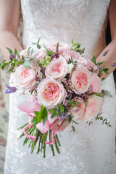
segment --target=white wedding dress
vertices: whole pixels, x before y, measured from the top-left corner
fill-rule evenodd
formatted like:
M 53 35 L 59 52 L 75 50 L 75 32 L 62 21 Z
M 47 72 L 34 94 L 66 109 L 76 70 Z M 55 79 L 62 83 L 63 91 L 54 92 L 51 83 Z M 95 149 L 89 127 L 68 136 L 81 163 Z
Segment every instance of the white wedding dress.
M 6 154 L 5 169 L 5 174 L 116 174 L 115 136 L 115 98 L 106 98 L 103 107 L 103 117 L 108 119 L 111 123 L 112 127 L 110 128 L 105 125 L 102 125 L 102 121 L 94 121 L 92 125 L 89 126 L 86 124 L 75 125 L 76 130 L 75 134 L 69 132 L 71 129 L 71 125 L 67 127 L 65 131 L 61 133 L 60 141 L 62 146 L 60 147 L 61 154 L 56 154 L 54 158 L 52 155 L 51 149 L 47 145 L 47 156 L 44 160 L 41 153 L 37 155 L 35 150 L 33 154 L 31 154 L 27 144 L 22 146 L 24 138 L 18 140 L 19 135 L 22 133 L 22 130 L 17 131 L 17 128 L 24 124 L 28 120 L 28 116 L 20 111 L 19 111 L 17 107 L 21 101 L 25 101 L 28 96 L 19 95 L 17 92 L 10 95 L 10 114 L 9 123 L 8 142 Z M 108 11 L 110 0 L 22 0 L 21 3 L 24 21 L 23 45 L 25 49 L 30 46 L 32 42 L 37 41 L 41 36 L 41 43 L 46 43 L 54 41 L 57 42 L 63 42 L 69 44 L 72 38 L 75 42 L 81 43 L 82 47 L 85 47 L 85 53 L 83 55 L 91 59 L 94 53 L 97 57 L 105 47 L 105 32 L 108 14 Z M 115 94 L 115 90 L 113 78 L 112 74 L 103 82 L 103 88 L 111 92 L 114 97 Z

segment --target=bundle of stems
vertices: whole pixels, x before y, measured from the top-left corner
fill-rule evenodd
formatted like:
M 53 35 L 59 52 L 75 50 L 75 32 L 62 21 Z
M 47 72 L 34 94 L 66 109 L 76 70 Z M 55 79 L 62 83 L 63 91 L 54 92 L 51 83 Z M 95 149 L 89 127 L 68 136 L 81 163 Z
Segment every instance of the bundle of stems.
M 33 137 L 33 135 L 37 138 L 34 140 L 28 139 L 25 135 L 23 131 L 22 133 L 19 137 L 19 139 L 23 137 L 24 136 L 25 136 L 24 143 L 23 141 L 23 146 L 28 143 L 28 147 L 32 150 L 31 151 L 32 154 L 36 146 L 38 146 L 37 149 L 37 155 L 40 152 L 44 153 L 43 154 L 43 158 L 47 157 L 46 156 L 46 143 L 45 143 L 48 139 L 51 144 L 52 140 L 52 130 L 50 129 L 44 134 L 43 134 L 36 128 L 37 127 L 33 125 L 32 127 L 28 127 L 25 131 L 28 135 L 32 135 Z M 61 146 L 57 133 L 54 137 L 55 143 L 54 145 L 49 145 L 49 146 L 51 149 L 53 156 L 55 156 L 55 150 L 59 155 L 60 153 L 60 152 L 59 146 Z M 30 123 L 28 122 L 19 128 L 17 130 L 25 128 L 25 126 L 26 126 Z

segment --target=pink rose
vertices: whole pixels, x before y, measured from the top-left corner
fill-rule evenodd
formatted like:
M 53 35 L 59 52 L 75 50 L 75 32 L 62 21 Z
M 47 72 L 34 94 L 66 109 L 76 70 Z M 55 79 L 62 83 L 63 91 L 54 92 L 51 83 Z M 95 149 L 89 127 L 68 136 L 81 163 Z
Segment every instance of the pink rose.
M 85 59 L 87 60 L 87 64 L 85 65 L 89 71 L 90 69 L 91 71 L 91 67 L 95 69 L 97 69 L 97 67 L 90 59 L 86 58 Z
M 63 43 L 59 43 L 58 50 L 58 54 L 60 54 L 66 49 L 70 47 L 66 44 L 64 43 Z M 49 43 L 46 47 L 52 51 L 52 52 L 56 52 L 57 43 Z
M 86 67 L 82 65 L 78 65 L 76 69 L 72 74 L 72 76 L 71 81 L 74 88 L 74 90 L 76 94 L 80 94 L 85 93 L 88 89 L 91 83 L 91 73 Z
M 52 77 L 54 79 L 65 77 L 67 73 L 67 71 L 66 64 L 67 66 L 66 60 L 62 57 L 60 55 L 60 58 L 52 60 L 47 66 L 45 71 L 45 75 L 48 77 Z
M 87 66 L 87 59 L 81 56 L 80 56 L 78 60 L 77 59 L 77 63 L 85 66 L 86 64 Z
M 32 63 L 34 64 L 30 64 L 30 67 L 32 68 L 27 68 L 23 66 L 25 65 L 20 65 L 16 70 L 13 75 L 13 77 L 12 81 L 14 86 L 18 88 L 17 89 L 21 90 L 20 91 L 20 93 L 27 94 L 28 92 L 36 87 L 36 81 L 37 75 L 40 71 L 40 69 L 36 63 Z
M 44 48 L 40 48 L 42 49 L 33 49 L 33 54 L 29 56 L 32 57 L 35 55 L 36 55 L 35 58 L 35 60 L 33 61 L 38 62 L 41 58 L 42 60 L 45 56 L 45 52 Z M 21 59 L 23 54 L 24 57 L 27 57 L 27 48 L 26 50 L 22 50 L 20 53 L 20 54 Z M 30 52 L 31 52 L 31 51 L 30 50 Z
M 95 117 L 100 113 L 103 103 L 103 99 L 102 98 L 95 95 L 93 95 L 89 97 L 85 110 L 85 111 L 81 119 L 87 121 L 88 121 Z
M 77 104 L 77 107 L 75 107 L 72 109 L 72 113 L 73 117 L 77 120 L 80 119 L 84 112 L 85 106 L 85 104 L 82 98 L 79 97 L 77 100 L 77 102 L 79 102 L 79 104 Z
M 96 73 L 92 74 L 92 92 L 101 93 L 101 81 L 99 77 L 98 77 Z
M 90 59 L 82 57 L 81 55 L 77 61 L 77 63 L 81 64 L 87 67 L 88 70 L 91 70 L 91 67 L 95 69 L 98 67 L 90 60 Z
M 66 93 L 64 88 L 62 84 L 51 78 L 47 78 L 42 81 L 40 83 L 37 88 L 37 90 L 38 96 L 37 94 L 38 101 L 39 103 L 49 109 L 53 108 L 58 104 L 62 103 L 62 100 L 63 102 L 66 96 Z
M 80 57 L 81 56 L 78 52 L 68 49 L 67 49 L 63 51 L 62 56 L 66 59 L 67 63 L 71 57 L 72 57 L 74 61 L 77 61 Z

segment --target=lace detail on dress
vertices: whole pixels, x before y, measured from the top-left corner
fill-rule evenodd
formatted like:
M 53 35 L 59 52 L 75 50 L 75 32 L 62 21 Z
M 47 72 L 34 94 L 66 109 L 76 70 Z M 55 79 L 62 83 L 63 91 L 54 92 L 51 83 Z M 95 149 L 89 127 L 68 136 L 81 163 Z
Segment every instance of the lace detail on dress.
M 101 121 L 93 121 L 93 124 L 89 126 L 85 125 L 85 123 L 79 125 L 75 125 L 76 130 L 77 134 L 69 133 L 71 129 L 71 125 L 67 127 L 65 131 L 61 132 L 60 143 L 61 141 L 60 155 L 56 153 L 55 157 L 52 156 L 52 152 L 47 145 L 47 152 L 46 157 L 44 160 L 41 153 L 37 155 L 36 150 L 32 155 L 27 143 L 26 146 L 22 146 L 23 142 L 23 139 L 17 140 L 22 131 L 16 129 L 26 122 L 28 118 L 25 114 L 18 110 L 17 107 L 21 101 L 27 100 L 28 96 L 17 95 L 19 93 L 15 93 L 10 95 L 10 117 L 9 128 L 8 143 L 6 155 L 5 170 L 5 174 L 49 174 L 110 174 L 108 173 L 115 174 L 116 172 L 115 163 L 115 120 L 115 102 L 114 98 L 106 98 L 103 108 L 103 117 L 108 119 L 111 123 L 112 127 L 108 129 L 106 125 L 102 125 Z M 90 58 L 92 57 L 93 53 L 97 55 L 101 52 L 105 45 L 104 35 L 107 18 L 107 9 L 108 9 L 110 0 L 103 0 L 105 1 L 97 0 L 48 0 L 22 0 L 22 7 L 24 22 L 23 44 L 25 49 L 33 42 L 37 41 L 37 39 L 41 37 L 41 42 L 47 43 L 51 41 L 60 42 L 64 42 L 70 44 L 70 39 L 74 39 L 74 41 L 82 42 L 82 46 L 85 46 L 86 50 L 84 55 Z M 104 82 L 103 89 L 110 91 L 115 96 L 115 91 L 112 73 Z

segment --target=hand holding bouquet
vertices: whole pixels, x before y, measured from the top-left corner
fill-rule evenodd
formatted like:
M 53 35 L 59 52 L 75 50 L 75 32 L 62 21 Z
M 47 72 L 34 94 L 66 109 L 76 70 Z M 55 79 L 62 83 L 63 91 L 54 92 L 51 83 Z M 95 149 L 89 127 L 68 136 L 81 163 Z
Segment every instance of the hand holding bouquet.
M 112 126 L 107 122 L 107 118 L 105 119 L 102 118 L 101 114 L 104 98 L 106 96 L 112 97 L 109 92 L 101 89 L 101 82 L 100 78 L 103 72 L 108 73 L 108 68 L 103 67 L 102 64 L 105 62 L 100 62 L 96 63 L 96 59 L 93 55 L 92 61 L 82 56 L 84 49 L 80 49 L 80 44 L 75 43 L 71 40 L 72 45 L 70 48 L 67 44 L 61 43 L 54 43 L 41 47 L 38 39 L 38 42 L 32 44 L 37 45 L 37 50 L 30 47 L 26 50 L 24 50 L 19 54 L 15 48 L 14 53 L 11 49 L 7 48 L 10 54 L 10 61 L 8 62 L 4 60 L 0 65 L 1 69 L 4 69 L 7 64 L 11 65 L 7 71 L 7 72 L 12 71 L 12 79 L 11 77 L 12 86 L 10 87 L 6 84 L 7 88 L 6 93 L 11 93 L 17 91 L 23 95 L 30 94 L 31 96 L 27 101 L 23 101 L 18 107 L 21 111 L 26 113 L 29 117 L 29 121 L 24 125 L 19 128 L 20 129 L 24 128 L 24 130 L 20 137 L 26 136 L 25 140 L 23 145 L 29 142 L 29 146 L 31 149 L 31 154 L 34 149 L 37 142 L 39 142 L 38 147 L 37 154 L 39 151 L 43 151 L 43 157 L 45 157 L 46 144 L 50 145 L 53 155 L 55 155 L 54 146 L 59 154 L 60 150 L 59 148 L 60 144 L 57 133 L 59 131 L 63 131 L 66 127 L 66 126 L 72 122 L 76 124 L 84 122 L 90 125 L 92 119 L 101 120 L 103 124 L 105 123 L 108 127 Z M 72 124 L 72 132 L 75 132 L 75 128 Z M 103 54 L 104 57 L 108 52 L 108 51 Z

